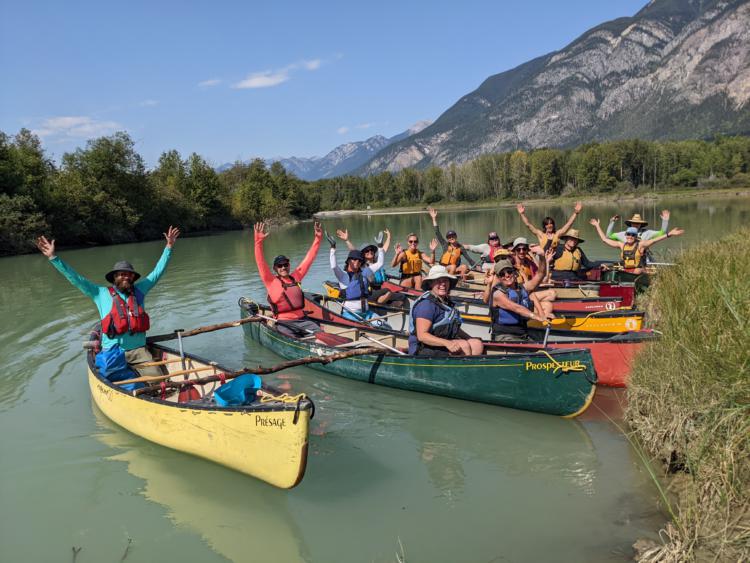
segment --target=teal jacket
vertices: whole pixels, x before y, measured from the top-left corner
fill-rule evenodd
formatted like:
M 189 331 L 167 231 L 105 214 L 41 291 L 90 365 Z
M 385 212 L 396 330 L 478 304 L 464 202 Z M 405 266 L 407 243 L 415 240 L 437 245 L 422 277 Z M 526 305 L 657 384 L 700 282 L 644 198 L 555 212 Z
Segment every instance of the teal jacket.
M 69 265 L 60 258 L 56 256 L 49 261 L 57 270 L 85 295 L 92 299 L 97 307 L 101 319 L 108 315 L 112 308 L 113 300 L 109 292 L 108 287 L 95 284 L 79 274 Z M 139 279 L 135 285 L 144 296 L 153 288 L 164 272 L 171 256 L 171 249 L 166 247 L 154 269 L 146 276 Z M 104 349 L 110 348 L 117 344 L 125 351 L 145 346 L 146 342 L 146 337 L 145 333 L 130 334 L 126 333 L 118 336 L 113 339 L 102 333 L 102 345 Z M 118 291 L 119 295 L 126 301 L 127 296 Z

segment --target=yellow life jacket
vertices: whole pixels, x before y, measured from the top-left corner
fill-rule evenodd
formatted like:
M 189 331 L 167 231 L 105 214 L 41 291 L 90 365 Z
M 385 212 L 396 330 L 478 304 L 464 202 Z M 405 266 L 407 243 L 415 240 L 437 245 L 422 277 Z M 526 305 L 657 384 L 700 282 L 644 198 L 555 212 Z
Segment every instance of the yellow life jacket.
M 422 265 L 421 252 L 418 250 L 406 249 L 404 253 L 406 257 L 406 261 L 402 262 L 400 266 L 402 274 L 418 274 L 422 272 Z
M 624 244 L 621 250 L 621 260 L 625 269 L 631 269 L 643 267 L 643 256 L 640 250 L 638 240 L 632 245 Z
M 540 245 L 545 251 L 552 247 L 553 251 L 557 246 L 559 242 L 559 238 L 557 234 L 558 233 L 554 233 L 551 239 L 546 236 L 546 233 L 542 233 L 541 235 L 537 235 L 539 240 Z
M 449 245 L 447 250 L 444 253 L 440 259 L 439 263 L 444 266 L 453 265 L 457 265 L 460 259 L 462 253 L 462 249 L 463 248 Z
M 558 271 L 572 271 L 576 272 L 579 270 L 581 263 L 581 251 L 578 247 L 571 252 L 563 248 L 562 254 L 554 263 L 554 269 Z

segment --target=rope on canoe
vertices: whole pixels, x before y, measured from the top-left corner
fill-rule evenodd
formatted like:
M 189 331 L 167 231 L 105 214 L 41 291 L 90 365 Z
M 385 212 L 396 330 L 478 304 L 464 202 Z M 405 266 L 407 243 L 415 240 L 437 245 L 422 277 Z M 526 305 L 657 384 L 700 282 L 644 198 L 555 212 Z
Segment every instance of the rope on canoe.
M 540 350 L 543 354 L 547 356 L 553 363 L 556 366 L 553 372 L 553 374 L 560 370 L 562 373 L 575 372 L 586 371 L 586 366 L 582 364 L 570 366 L 566 366 L 558 361 L 551 355 L 545 350 Z
M 632 307 L 619 307 L 611 309 L 605 309 L 597 311 L 592 312 L 585 316 L 581 318 L 579 322 L 571 326 L 571 328 L 575 328 L 584 324 L 586 320 L 597 315 L 602 314 L 611 313 L 617 311 L 626 311 L 624 310 L 633 311 Z
M 283 393 L 282 395 L 276 396 L 264 391 L 264 392 L 260 399 L 260 403 L 265 403 L 269 402 L 276 401 L 284 403 L 297 403 L 305 399 L 307 394 L 301 393 L 297 395 L 291 396 L 287 393 Z

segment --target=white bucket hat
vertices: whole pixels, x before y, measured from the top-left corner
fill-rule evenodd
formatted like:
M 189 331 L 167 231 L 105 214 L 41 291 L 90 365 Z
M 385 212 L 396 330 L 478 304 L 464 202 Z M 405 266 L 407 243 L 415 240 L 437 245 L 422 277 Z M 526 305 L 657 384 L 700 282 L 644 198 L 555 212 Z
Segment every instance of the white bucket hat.
M 427 276 L 423 280 L 423 284 L 426 284 L 428 288 L 432 288 L 432 282 L 433 282 L 439 279 L 444 278 L 451 280 L 451 288 L 455 287 L 458 280 L 457 276 L 449 274 L 445 266 L 438 264 L 431 267 Z

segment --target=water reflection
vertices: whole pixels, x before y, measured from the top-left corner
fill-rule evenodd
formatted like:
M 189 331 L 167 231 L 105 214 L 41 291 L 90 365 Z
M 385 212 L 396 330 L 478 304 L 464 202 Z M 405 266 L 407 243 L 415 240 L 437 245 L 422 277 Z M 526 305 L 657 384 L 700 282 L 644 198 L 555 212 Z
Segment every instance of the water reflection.
M 304 544 L 304 537 L 289 514 L 285 492 L 266 486 L 238 473 L 192 457 L 160 447 L 144 447 L 143 441 L 123 430 L 113 423 L 92 402 L 92 408 L 99 430 L 95 437 L 103 443 L 121 452 L 107 459 L 126 463 L 128 473 L 144 480 L 144 486 L 140 493 L 147 499 L 165 507 L 168 516 L 175 525 L 188 528 L 203 539 L 215 552 L 232 561 L 256 561 L 285 563 L 310 559 Z

